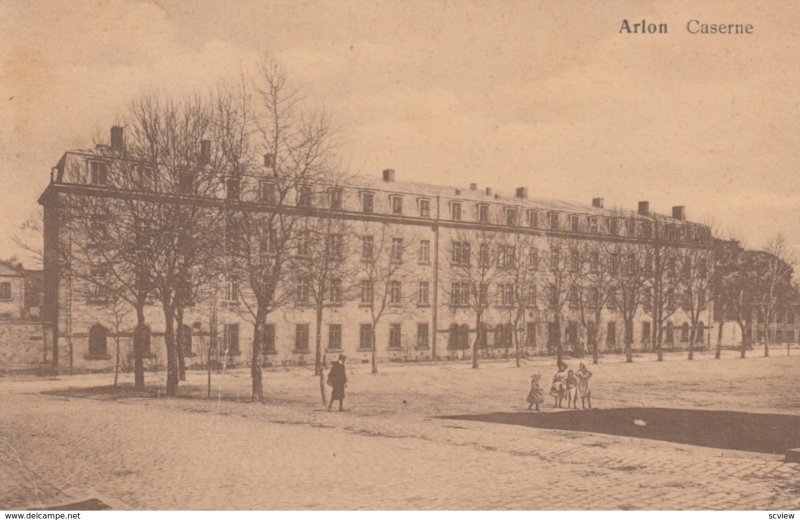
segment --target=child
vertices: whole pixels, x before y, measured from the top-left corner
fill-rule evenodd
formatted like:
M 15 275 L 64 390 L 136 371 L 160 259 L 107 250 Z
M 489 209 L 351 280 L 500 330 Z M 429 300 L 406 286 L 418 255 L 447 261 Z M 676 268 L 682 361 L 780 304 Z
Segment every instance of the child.
M 591 378 L 592 374 L 585 366 L 582 362 L 576 375 L 578 379 L 578 390 L 582 403 L 582 408 L 585 409 L 587 404 L 589 409 L 591 409 L 591 392 L 589 386 L 589 378 Z
M 565 382 L 566 386 L 567 402 L 567 408 L 577 408 L 577 393 L 578 379 L 575 375 L 573 370 L 569 370 Z
M 567 374 L 567 364 L 562 362 L 558 366 L 558 372 L 555 374 L 551 388 L 550 393 L 555 399 L 554 407 L 558 408 L 562 407 L 562 401 L 565 394 L 565 381 Z
M 531 410 L 535 405 L 535 411 L 539 411 L 539 404 L 544 401 L 541 388 L 540 389 L 539 382 L 541 377 L 540 374 L 533 374 L 531 377 L 531 387 L 529 393 L 527 397 L 527 401 L 529 404 L 528 410 Z

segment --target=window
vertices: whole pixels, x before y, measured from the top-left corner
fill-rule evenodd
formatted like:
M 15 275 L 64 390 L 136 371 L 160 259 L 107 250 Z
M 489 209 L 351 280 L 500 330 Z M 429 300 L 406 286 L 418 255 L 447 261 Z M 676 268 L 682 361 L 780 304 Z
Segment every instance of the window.
M 511 347 L 513 343 L 513 324 L 499 324 L 495 327 L 494 338 L 494 347 L 506 348 Z
M 364 351 L 372 351 L 372 324 L 361 324 L 359 332 L 359 350 Z
M 362 213 L 373 213 L 374 209 L 374 195 L 371 193 L 362 193 L 361 195 Z
M 392 305 L 401 305 L 402 301 L 401 288 L 401 282 L 393 279 L 390 283 L 390 299 L 389 303 Z
M 310 208 L 312 205 L 312 190 L 310 186 L 305 185 L 299 187 L 298 191 L 297 202 L 297 206 L 301 208 Z
M 89 290 L 88 301 L 92 303 L 103 303 L 107 302 L 109 294 L 107 286 L 107 273 L 105 269 L 100 267 L 90 269 L 90 278 L 92 281 Z
M 226 199 L 237 200 L 239 199 L 240 185 L 240 179 L 237 177 L 229 177 L 225 180 L 226 194 Z
M 419 199 L 418 201 L 419 213 L 421 217 L 430 217 L 430 199 Z
M 452 244 L 452 264 L 460 266 L 470 266 L 470 246 L 469 242 L 463 241 L 454 241 Z
M 278 200 L 277 186 L 274 182 L 262 180 L 258 182 L 260 187 L 259 192 L 260 200 L 268 204 L 276 204 Z
M 501 305 L 508 307 L 513 306 L 514 302 L 514 285 L 509 283 L 507 284 L 500 284 L 499 287 Z
M 479 251 L 479 263 L 478 261 L 479 267 L 485 268 L 489 267 L 490 263 L 489 244 L 481 243 Z
M 579 307 L 579 293 L 576 287 L 570 287 L 568 294 L 568 303 L 569 307 L 574 309 Z
M 488 205 L 484 204 L 478 204 L 478 222 L 485 223 L 489 222 L 489 209 Z
M 239 324 L 223 324 L 223 350 L 229 355 L 239 355 Z
M 107 357 L 107 336 L 108 332 L 106 328 L 101 325 L 93 325 L 89 331 L 89 357 Z
M 537 337 L 536 330 L 537 326 L 536 322 L 526 322 L 526 339 L 525 344 L 529 347 L 533 347 L 537 346 Z
M 596 309 L 599 303 L 599 291 L 597 287 L 591 287 L 589 290 L 588 305 L 590 309 Z
M 617 307 L 617 291 L 616 287 L 612 286 L 608 288 L 607 302 L 607 306 L 609 310 L 615 310 Z
M 429 305 L 429 282 L 425 281 L 420 281 L 418 284 L 418 293 L 417 304 L 420 306 L 425 306 Z
M 392 263 L 398 264 L 402 263 L 403 249 L 403 238 L 393 238 L 392 241 L 391 255 L 391 259 Z
M 674 328 L 672 323 L 668 321 L 666 328 L 666 338 L 665 342 L 671 346 L 674 342 Z
M 456 306 L 467 306 L 469 302 L 469 282 L 453 282 L 451 286 L 451 305 Z
M 636 227 L 634 219 L 627 219 L 629 220 L 625 220 L 625 226 L 626 236 L 627 236 L 631 237 L 635 235 L 635 231 Z
M 389 331 L 389 349 L 400 349 L 402 345 L 401 344 L 401 323 L 391 323 Z
M 643 321 L 642 324 L 641 335 L 642 333 L 642 344 L 650 344 L 651 338 L 651 323 L 648 321 Z
M 420 264 L 426 264 L 430 262 L 430 240 L 421 240 L 419 250 L 419 260 L 418 260 Z
M 559 292 L 557 286 L 552 283 L 548 288 L 548 302 L 552 308 L 557 308 L 559 305 Z
M 309 324 L 296 324 L 295 343 L 295 351 L 300 353 L 304 353 L 309 351 Z
M 133 337 L 134 345 L 138 345 L 143 355 L 149 355 L 151 347 L 151 333 L 150 328 L 143 324 L 137 326 L 134 330 Z
M 795 330 L 790 328 L 787 332 L 786 341 L 789 343 L 793 343 L 795 340 Z M 698 341 L 698 343 L 702 343 L 702 341 Z M 702 336 L 701 334 L 701 338 L 702 340 Z
M 276 351 L 276 347 L 275 324 L 263 324 L 262 327 L 262 338 L 261 345 L 263 354 L 274 354 Z
M 643 222 L 641 228 L 642 236 L 647 239 L 651 238 L 652 234 L 652 227 L 650 222 Z
M 704 337 L 705 327 L 703 322 L 699 320 L 695 333 L 695 343 L 699 345 L 704 345 Z
M 590 233 L 592 233 L 596 234 L 599 232 L 599 228 L 598 219 L 595 217 L 590 217 L 589 220 L 589 229 Z
M 330 209 L 337 211 L 342 209 L 343 196 L 343 192 L 341 188 L 331 188 L 329 191 L 329 197 Z
M 190 326 L 183 324 L 177 332 L 177 337 L 180 348 L 183 353 L 188 356 L 192 356 L 192 330 Z
M 619 269 L 620 257 L 620 253 L 615 252 L 610 255 L 609 260 L 609 274 L 615 277 Z
M 0 301 L 9 301 L 12 299 L 11 292 L 11 282 L 2 282 L 0 285 Z
M 600 254 L 596 251 L 592 251 L 589 256 L 589 268 L 591 273 L 598 273 L 599 269 L 600 259 Z
M 91 184 L 98 185 L 106 185 L 107 183 L 108 167 L 106 163 L 102 162 L 90 162 L 90 178 Z
M 108 229 L 109 218 L 108 215 L 101 213 L 92 213 L 89 218 L 90 218 L 89 225 L 90 239 L 98 239 L 106 236 Z
M 484 307 L 488 307 L 488 284 L 481 284 L 479 287 L 478 298 L 478 302 L 480 306 Z
M 460 325 L 453 323 L 449 326 L 448 349 L 467 349 L 469 346 L 469 327 L 465 324 Z
M 606 341 L 606 345 L 610 348 L 616 346 L 616 323 L 610 320 L 607 324 Z
M 337 278 L 331 280 L 330 287 L 330 302 L 333 304 L 342 304 L 342 280 Z
M 374 240 L 373 236 L 362 236 L 362 261 L 369 262 L 373 260 L 373 252 Z
M 682 326 L 681 327 L 681 342 L 688 342 L 689 340 L 689 334 L 690 328 L 688 323 L 684 322 Z
M 537 303 L 537 291 L 535 285 L 529 285 L 526 292 L 526 303 L 528 307 L 536 307 Z
M 331 234 L 327 236 L 328 240 L 328 249 L 329 259 L 337 261 L 342 260 L 344 255 L 343 248 L 343 234 Z
M 779 343 L 783 341 L 783 331 L 780 329 L 779 329 L 775 331 L 775 341 Z
M 513 208 L 506 208 L 505 214 L 506 216 L 506 225 L 511 226 L 517 226 L 517 210 Z
M 570 220 L 571 230 L 574 232 L 578 232 L 580 228 L 580 220 L 578 216 L 574 215 L 573 214 L 570 218 Z
M 552 212 L 548 214 L 549 224 L 550 228 L 553 229 L 558 229 L 559 227 L 559 217 L 558 213 Z
M 428 348 L 429 344 L 429 327 L 428 323 L 417 323 L 417 340 L 416 344 L 417 348 L 422 349 Z
M 310 282 L 306 276 L 297 281 L 296 292 L 296 304 L 301 305 L 307 305 L 309 302 L 311 290 Z
M 511 245 L 505 245 L 500 247 L 499 268 L 509 269 L 514 267 L 516 263 L 515 254 L 515 246 Z
M 373 288 L 372 284 L 370 280 L 362 280 L 360 284 L 360 299 L 362 305 L 370 305 L 373 300 Z
M 553 270 L 558 270 L 559 266 L 560 255 L 560 251 L 558 247 L 554 247 L 551 249 L 550 260 L 550 268 Z
M 454 220 L 460 221 L 461 219 L 461 203 L 455 202 L 451 202 L 450 207 L 451 215 L 451 219 Z
M 403 215 L 403 201 L 402 196 L 394 195 L 390 197 L 392 214 L 399 215 Z
M 271 235 L 269 228 L 263 227 L 258 228 L 258 241 L 259 253 L 262 263 L 267 263 L 268 258 L 276 254 L 276 244 Z
M 336 351 L 341 350 L 342 346 L 342 331 L 341 324 L 330 324 L 329 326 L 328 345 L 327 350 Z
M 539 270 L 539 256 L 537 247 L 532 247 L 529 252 L 528 267 L 532 270 Z
M 575 273 L 580 271 L 580 256 L 578 251 L 573 249 L 570 253 L 570 267 L 571 271 Z
M 527 219 L 528 227 L 533 228 L 538 228 L 538 212 L 532 210 L 528 210 L 527 213 Z
M 224 301 L 227 303 L 234 303 L 238 302 L 239 290 L 239 283 L 237 278 L 228 278 L 225 280 Z
M 301 257 L 308 257 L 311 252 L 311 235 L 309 231 L 301 231 L 298 235 L 297 251 L 297 255 Z
M 608 223 L 609 233 L 613 236 L 617 236 L 619 233 L 618 220 L 614 218 L 609 218 Z

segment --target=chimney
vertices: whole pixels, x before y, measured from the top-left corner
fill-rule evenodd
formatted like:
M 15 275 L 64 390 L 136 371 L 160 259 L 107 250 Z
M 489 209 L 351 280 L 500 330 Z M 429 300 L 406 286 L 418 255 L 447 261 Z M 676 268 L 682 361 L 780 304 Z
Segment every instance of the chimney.
M 528 193 L 528 189 L 525 187 L 520 187 L 516 188 L 516 198 L 523 199 L 527 199 Z
M 269 153 L 265 154 L 264 155 L 264 166 L 269 168 L 273 168 L 274 166 L 274 155 Z
M 124 131 L 122 126 L 112 126 L 110 133 L 110 144 L 112 151 L 122 152 L 124 149 Z
M 470 183 L 470 190 L 473 191 L 477 191 L 477 183 Z
M 485 193 L 487 196 L 491 196 L 492 194 L 492 188 L 490 187 L 486 187 L 485 189 Z
M 384 182 L 394 182 L 395 178 L 395 170 L 391 169 L 387 169 L 383 170 L 383 178 Z
M 649 201 L 640 201 L 638 204 L 638 213 L 641 215 L 648 215 L 649 213 Z
M 210 162 L 211 154 L 211 140 L 202 140 L 200 143 L 200 156 L 199 161 L 201 165 L 206 165 Z
M 604 198 L 593 198 L 592 201 L 592 207 L 597 208 L 604 208 Z
M 685 206 L 673 206 L 672 209 L 672 215 L 673 219 L 680 220 L 685 220 Z

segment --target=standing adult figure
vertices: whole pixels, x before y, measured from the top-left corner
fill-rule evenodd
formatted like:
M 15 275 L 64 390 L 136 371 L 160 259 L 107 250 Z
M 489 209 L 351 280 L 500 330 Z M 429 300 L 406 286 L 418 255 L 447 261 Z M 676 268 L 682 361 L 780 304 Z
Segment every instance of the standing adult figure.
M 333 363 L 327 378 L 327 382 L 332 388 L 332 393 L 328 408 L 328 412 L 331 410 L 334 400 L 339 400 L 339 411 L 343 411 L 343 402 L 345 395 L 345 389 L 347 381 L 346 370 L 344 365 L 346 358 L 345 354 L 340 354 L 338 360 Z

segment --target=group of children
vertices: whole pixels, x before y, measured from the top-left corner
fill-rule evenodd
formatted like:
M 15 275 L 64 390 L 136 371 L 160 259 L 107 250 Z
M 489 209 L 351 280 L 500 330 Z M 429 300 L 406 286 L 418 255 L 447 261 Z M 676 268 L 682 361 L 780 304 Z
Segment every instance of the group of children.
M 589 380 L 593 374 L 581 362 L 578 371 L 569 370 L 566 363 L 559 361 L 558 370 L 553 379 L 550 394 L 555 399 L 554 407 L 561 408 L 565 397 L 567 402 L 567 408 L 577 408 L 577 401 L 580 396 L 582 409 L 591 408 L 591 392 L 589 386 Z M 544 396 L 539 384 L 541 378 L 540 374 L 532 374 L 531 388 L 527 398 L 529 405 L 528 409 L 539 411 L 539 404 L 544 402 Z

